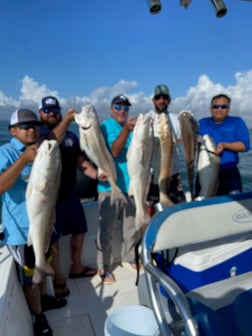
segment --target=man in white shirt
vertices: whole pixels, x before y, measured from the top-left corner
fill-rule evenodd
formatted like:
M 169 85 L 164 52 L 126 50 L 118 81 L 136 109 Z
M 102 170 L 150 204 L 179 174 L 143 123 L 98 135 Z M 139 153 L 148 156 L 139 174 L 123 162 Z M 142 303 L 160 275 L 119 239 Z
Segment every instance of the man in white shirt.
M 152 101 L 154 106 L 154 110 L 150 112 L 151 116 L 152 116 L 154 121 L 153 125 L 154 129 L 154 144 L 152 160 L 152 179 L 148 196 L 148 203 L 147 210 L 150 215 L 152 215 L 154 210 L 153 205 L 159 202 L 159 190 L 158 183 L 159 173 L 158 164 L 156 164 L 160 162 L 160 155 L 161 155 L 159 139 L 157 133 L 158 115 L 165 113 L 168 119 L 172 135 L 173 143 L 171 170 L 172 171 L 167 190 L 167 194 L 173 203 L 179 203 L 185 201 L 185 197 L 182 186 L 181 178 L 179 170 L 179 163 L 178 150 L 176 145 L 181 141 L 181 133 L 180 124 L 176 114 L 168 112 L 168 107 L 171 101 L 169 90 L 167 86 L 163 84 L 160 84 L 155 87 Z

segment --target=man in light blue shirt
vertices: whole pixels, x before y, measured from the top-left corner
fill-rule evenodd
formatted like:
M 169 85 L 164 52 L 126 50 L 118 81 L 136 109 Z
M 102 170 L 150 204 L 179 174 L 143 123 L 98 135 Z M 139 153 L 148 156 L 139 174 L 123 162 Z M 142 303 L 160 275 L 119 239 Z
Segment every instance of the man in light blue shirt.
M 27 239 L 29 224 L 26 209 L 25 193 L 27 185 L 27 181 L 32 167 L 31 163 L 27 162 L 27 163 L 20 172 L 15 183 L 8 191 L 2 194 L 2 213 L 4 232 L 4 238 L 2 242 L 3 244 L 12 245 L 19 245 L 27 243 Z M 33 148 L 34 152 L 30 149 L 29 153 L 25 152 L 26 146 L 16 138 L 12 138 L 10 142 L 0 147 L 0 155 L 1 159 L 0 164 L 0 173 L 6 171 L 10 166 L 12 164 L 18 160 L 21 161 L 20 156 L 23 155 L 22 159 L 29 154 L 36 153 L 34 145 L 30 148 Z M 20 162 L 20 168 L 22 163 Z
M 66 305 L 67 301 L 44 294 L 45 288 L 45 284 L 37 285 L 32 284 L 32 276 L 34 271 L 35 259 L 32 245 L 27 247 L 27 240 L 29 225 L 28 217 L 26 207 L 26 199 L 25 195 L 28 180 L 31 172 L 32 164 L 35 158 L 37 151 L 37 142 L 39 135 L 39 128 L 41 124 L 34 112 L 28 109 L 19 109 L 14 112 L 10 119 L 9 130 L 12 136 L 12 138 L 10 142 L 0 147 L 0 193 L 2 196 L 2 216 L 3 232 L 4 236 L 3 243 L 7 245 L 16 262 L 19 280 L 23 287 L 26 300 L 31 312 L 34 316 L 34 331 L 36 336 L 52 336 L 53 332 L 48 323 L 43 311 L 51 309 L 60 308 Z

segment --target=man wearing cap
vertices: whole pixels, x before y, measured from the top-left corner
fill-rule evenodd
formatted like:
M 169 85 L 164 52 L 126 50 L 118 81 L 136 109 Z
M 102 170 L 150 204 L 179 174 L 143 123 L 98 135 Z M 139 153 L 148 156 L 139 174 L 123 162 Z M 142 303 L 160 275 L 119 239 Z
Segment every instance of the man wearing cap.
M 112 236 L 113 238 L 113 247 L 115 246 L 120 255 L 114 256 L 119 259 L 115 261 L 121 262 L 121 258 L 125 262 L 132 268 L 136 268 L 135 259 L 135 246 L 139 237 L 135 227 L 135 205 L 133 199 L 127 196 L 129 184 L 129 177 L 127 167 L 126 155 L 132 136 L 132 132 L 137 118 L 132 116 L 128 117 L 129 111 L 131 104 L 126 96 L 120 95 L 112 98 L 110 109 L 110 117 L 101 124 L 101 131 L 104 137 L 106 144 L 112 155 L 116 167 L 117 175 L 117 184 L 122 191 L 127 199 L 127 203 L 124 203 L 120 200 L 111 206 L 110 199 L 111 188 L 108 182 L 99 182 L 98 185 L 100 220 L 97 238 L 97 263 L 99 273 L 104 284 L 113 284 L 116 280 L 111 272 L 112 262 Z M 116 232 L 120 232 L 119 242 L 115 242 Z
M 96 274 L 96 270 L 89 267 L 84 267 L 81 263 L 81 255 L 84 239 L 84 235 L 87 231 L 87 227 L 85 215 L 79 198 L 76 192 L 76 168 L 78 167 L 82 173 L 94 179 L 97 179 L 97 170 L 88 160 L 84 153 L 81 151 L 78 138 L 74 133 L 68 130 L 68 127 L 74 119 L 75 109 L 69 109 L 64 117 L 62 117 L 60 105 L 58 99 L 52 96 L 48 96 L 43 98 L 39 107 L 39 115 L 43 125 L 40 132 L 40 137 L 41 141 L 46 138 L 53 137 L 59 140 L 62 160 L 62 167 L 60 187 L 56 207 L 56 218 L 55 229 L 53 233 L 53 239 L 54 267 L 55 275 L 54 279 L 55 295 L 63 297 L 69 295 L 69 290 L 66 286 L 65 280 L 60 268 L 60 263 L 58 239 L 63 235 L 71 234 L 71 267 L 69 275 L 70 278 L 78 278 L 92 276 Z M 102 173 L 99 178 L 105 181 L 106 177 L 106 173 Z
M 154 168 L 155 166 L 154 161 L 160 160 L 159 141 L 157 135 L 157 115 L 164 113 L 166 114 L 169 122 L 172 133 L 173 143 L 176 144 L 181 140 L 181 133 L 180 124 L 176 114 L 171 113 L 168 111 L 168 107 L 171 101 L 170 93 L 168 88 L 165 84 L 160 84 L 155 87 L 152 101 L 154 106 L 154 110 L 150 113 L 154 121 L 153 125 L 154 131 L 154 143 L 153 154 L 152 159 L 153 179 L 151 183 L 148 198 L 148 203 L 147 210 L 150 215 L 152 215 L 154 211 L 153 205 L 159 201 L 159 191 L 157 183 L 158 178 L 157 173 Z M 179 161 L 177 149 L 174 145 L 173 147 L 172 158 L 172 175 L 170 179 L 169 187 L 167 191 L 167 194 L 174 203 L 185 202 L 185 196 L 183 191 L 182 186 L 181 178 L 179 170 Z
M 2 196 L 2 218 L 4 237 L 2 243 L 7 245 L 9 250 L 13 256 L 17 266 L 19 280 L 23 287 L 26 299 L 31 312 L 34 316 L 34 330 L 36 336 L 53 336 L 52 331 L 43 312 L 50 309 L 60 308 L 66 305 L 67 301 L 61 298 L 56 298 L 40 293 L 44 293 L 45 285 L 41 284 L 40 286 L 32 284 L 32 279 L 35 263 L 35 259 L 32 246 L 27 247 L 27 241 L 29 226 L 28 217 L 26 207 L 26 199 L 25 195 L 28 181 L 32 166 L 34 160 L 37 152 L 37 143 L 39 136 L 39 128 L 41 124 L 34 112 L 28 109 L 19 109 L 12 114 L 10 119 L 9 130 L 12 136 L 10 142 L 0 147 L 0 193 Z

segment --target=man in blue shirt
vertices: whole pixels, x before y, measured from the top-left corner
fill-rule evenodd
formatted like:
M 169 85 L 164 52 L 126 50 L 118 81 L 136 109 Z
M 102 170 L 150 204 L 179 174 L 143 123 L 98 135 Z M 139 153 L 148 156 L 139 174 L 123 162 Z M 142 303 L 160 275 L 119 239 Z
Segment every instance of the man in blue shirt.
M 12 136 L 10 142 L 0 147 L 0 193 L 2 196 L 2 220 L 4 236 L 2 243 L 7 245 L 9 250 L 13 256 L 17 265 L 18 275 L 19 280 L 22 285 L 27 302 L 31 312 L 34 316 L 34 330 L 36 336 L 53 336 L 52 331 L 42 311 L 51 309 L 60 308 L 66 305 L 67 301 L 61 298 L 56 298 L 43 294 L 45 290 L 45 284 L 36 285 L 32 284 L 32 276 L 34 271 L 35 259 L 32 246 L 27 247 L 27 239 L 29 227 L 28 217 L 26 207 L 26 199 L 25 195 L 28 181 L 31 172 L 32 164 L 35 158 L 37 151 L 37 144 L 39 133 L 39 128 L 41 124 L 34 112 L 28 109 L 19 109 L 13 113 L 10 120 L 9 129 Z
M 210 109 L 212 116 L 199 120 L 199 135 L 203 136 L 203 135 L 207 134 L 211 136 L 215 142 L 216 146 L 216 154 L 220 156 L 220 162 L 219 183 L 216 195 L 223 195 L 242 191 L 242 185 L 240 173 L 237 166 L 239 162 L 239 152 L 245 152 L 249 150 L 250 146 L 249 131 L 244 121 L 239 117 L 229 115 L 231 101 L 230 97 L 224 94 L 220 94 L 212 97 Z M 196 196 L 199 191 L 200 187 L 197 181 L 196 184 Z
M 132 136 L 132 131 L 135 125 L 136 117 L 132 116 L 128 117 L 129 111 L 131 105 L 127 97 L 122 94 L 113 98 L 110 109 L 110 117 L 101 124 L 101 131 L 104 137 L 106 144 L 112 155 L 115 164 L 117 175 L 117 184 L 127 199 L 127 203 L 120 200 L 116 201 L 112 206 L 110 203 L 111 188 L 108 182 L 99 182 L 98 184 L 100 219 L 100 223 L 97 236 L 97 261 L 99 273 L 104 284 L 111 284 L 115 282 L 115 278 L 111 272 L 112 261 L 112 241 L 115 240 L 117 231 L 121 232 L 120 241 L 113 245 L 117 247 L 118 253 L 123 254 L 116 257 L 120 258 L 133 268 L 135 268 L 135 246 L 139 238 L 135 225 L 135 204 L 133 198 L 127 196 L 129 184 L 129 177 L 127 169 L 127 165 L 126 154 L 129 147 Z M 119 262 L 122 260 L 113 260 Z M 123 244 L 123 252 L 121 250 Z

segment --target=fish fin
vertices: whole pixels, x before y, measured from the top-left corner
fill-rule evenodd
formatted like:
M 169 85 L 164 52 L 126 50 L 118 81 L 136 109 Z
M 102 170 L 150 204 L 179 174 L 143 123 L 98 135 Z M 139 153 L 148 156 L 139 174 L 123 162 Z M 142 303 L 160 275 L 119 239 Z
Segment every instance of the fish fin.
M 42 191 L 46 188 L 47 184 L 47 182 L 45 181 L 43 182 L 42 182 L 37 185 L 37 189 L 40 191 Z

